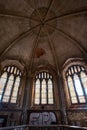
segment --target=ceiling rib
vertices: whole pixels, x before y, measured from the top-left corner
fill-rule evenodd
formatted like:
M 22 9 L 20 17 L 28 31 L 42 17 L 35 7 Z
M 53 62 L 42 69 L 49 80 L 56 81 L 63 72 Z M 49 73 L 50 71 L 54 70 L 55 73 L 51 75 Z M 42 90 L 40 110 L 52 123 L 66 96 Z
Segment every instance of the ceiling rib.
M 53 28 L 59 32 L 59 34 L 71 41 L 73 41 L 71 43 L 75 45 L 87 59 L 87 52 L 83 46 L 82 46 L 80 42 L 79 42 L 73 37 L 69 34 L 65 32 L 58 28 L 56 28 L 53 26 L 49 24 L 46 24 L 49 26 Z
M 39 24 L 31 28 L 19 35 L 14 39 L 10 42 L 9 46 L 2 51 L 0 55 L 0 59 L 2 59 L 2 58 L 14 45 L 19 41 L 28 35 L 29 35 L 29 34 L 31 31 L 41 25 Z
M 39 21 L 39 20 L 33 18 L 28 16 L 17 15 L 12 13 L 13 12 L 6 13 L 8 12 L 0 12 L 0 17 L 3 17 L 1 16 L 6 17 L 12 17 L 13 19 L 13 17 L 25 19 L 30 20 L 28 19 L 32 20 L 40 22 Z
M 38 45 L 38 41 L 40 36 L 41 30 L 41 25 L 37 35 L 36 36 L 35 41 L 34 39 L 33 45 L 31 50 L 31 54 L 29 59 L 30 59 L 32 60 L 28 63 L 30 63 L 28 67 L 29 67 L 29 71 L 31 72 L 33 63 L 35 56 L 36 49 Z
M 44 20 L 44 22 L 48 14 L 51 7 L 54 0 L 51 0 L 47 9 L 46 15 L 45 15 Z
M 43 22 L 43 20 L 40 13 L 38 9 L 36 9 L 37 12 L 41 22 Z
M 77 15 L 86 14 L 87 13 L 87 9 L 83 9 L 81 10 L 69 11 L 65 13 L 55 17 L 49 19 L 44 22 L 48 22 L 53 20 L 60 19 L 61 19 L 73 16 Z
M 58 60 L 57 54 L 55 49 L 53 40 L 50 38 L 50 34 L 49 34 L 47 29 L 45 27 L 44 30 L 46 33 L 48 38 L 48 42 L 51 49 L 53 55 L 54 63 L 55 63 L 58 75 L 59 75 L 60 71 Z

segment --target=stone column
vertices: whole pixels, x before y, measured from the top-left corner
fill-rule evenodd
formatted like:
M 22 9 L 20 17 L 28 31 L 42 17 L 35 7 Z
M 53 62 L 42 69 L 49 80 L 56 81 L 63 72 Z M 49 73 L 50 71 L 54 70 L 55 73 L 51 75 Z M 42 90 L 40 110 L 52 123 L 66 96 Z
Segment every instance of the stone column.
M 28 72 L 26 75 L 25 89 L 23 102 L 23 106 L 22 119 L 22 124 L 26 124 L 27 122 L 28 114 L 27 116 L 27 111 L 29 108 L 29 100 L 30 86 L 30 80 L 31 80 Z
M 60 108 L 61 110 L 60 109 L 61 113 L 61 120 L 62 124 L 67 124 L 67 121 L 66 108 L 65 102 L 64 89 L 62 77 L 63 76 L 59 75 L 57 77 L 58 81 L 57 79 L 58 83 L 58 87 L 60 99 L 59 98 L 60 104 Z

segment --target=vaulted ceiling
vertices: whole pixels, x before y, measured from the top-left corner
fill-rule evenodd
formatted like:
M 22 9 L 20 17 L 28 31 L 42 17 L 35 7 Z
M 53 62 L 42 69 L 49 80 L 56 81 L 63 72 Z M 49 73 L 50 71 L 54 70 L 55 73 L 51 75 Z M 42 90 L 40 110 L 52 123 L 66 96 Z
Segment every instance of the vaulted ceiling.
M 47 62 L 53 66 L 56 67 L 61 67 L 65 62 L 67 60 L 70 58 L 87 58 L 87 0 L 0 0 L 0 60 L 2 61 L 6 59 L 13 60 L 17 60 L 22 63 L 26 66 L 32 66 L 33 63 Z

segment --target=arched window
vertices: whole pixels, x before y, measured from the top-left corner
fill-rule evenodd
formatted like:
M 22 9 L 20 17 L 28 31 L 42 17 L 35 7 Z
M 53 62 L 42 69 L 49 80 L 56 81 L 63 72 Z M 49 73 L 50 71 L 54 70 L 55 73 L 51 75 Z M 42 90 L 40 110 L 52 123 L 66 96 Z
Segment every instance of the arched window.
M 46 72 L 40 72 L 40 73 L 36 75 L 35 80 L 35 87 L 34 91 L 35 89 L 34 103 L 34 104 L 38 105 L 43 104 L 53 104 L 54 103 L 53 94 L 53 77 L 50 73 Z
M 21 72 L 17 67 L 13 66 L 8 66 L 4 68 L 0 78 L 0 102 L 7 103 L 16 103 L 17 102 L 17 98 L 20 84 L 20 80 L 22 75 Z
M 87 102 L 87 73 L 85 67 L 81 65 L 74 65 L 70 66 L 66 72 L 66 76 L 68 88 L 71 101 L 72 104 L 86 104 Z

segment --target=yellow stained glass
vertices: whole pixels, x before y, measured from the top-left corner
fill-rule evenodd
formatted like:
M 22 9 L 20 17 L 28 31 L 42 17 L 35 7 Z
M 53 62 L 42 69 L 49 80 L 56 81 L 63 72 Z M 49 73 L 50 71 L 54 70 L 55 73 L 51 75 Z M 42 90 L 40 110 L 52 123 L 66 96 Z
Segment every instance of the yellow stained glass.
M 76 93 L 75 92 L 73 82 L 71 77 L 68 77 L 68 81 L 69 89 L 71 97 L 72 103 L 77 103 Z
M 41 103 L 43 104 L 47 103 L 46 98 L 47 94 L 46 91 L 47 93 L 46 88 L 46 80 L 43 79 L 42 83 L 41 92 Z
M 81 79 L 86 93 L 87 95 L 87 75 L 83 72 L 81 72 Z
M 35 104 L 39 104 L 40 102 L 40 80 L 38 79 L 36 80 L 35 91 Z
M 3 98 L 3 102 L 8 102 L 9 100 L 10 95 L 13 84 L 14 80 L 14 76 L 12 74 L 9 78 L 6 88 Z
M 84 96 L 80 96 L 79 95 L 80 103 L 85 103 L 86 101 L 85 102 L 85 97 Z
M 84 96 L 82 95 L 84 95 L 80 81 L 79 77 L 77 76 L 79 75 L 74 75 L 74 78 L 75 86 L 78 96 L 80 103 L 82 101 L 80 97 L 82 96 L 84 101 L 85 102 L 86 102 Z
M 0 83 L 0 101 L 2 97 L 2 94 L 4 87 L 6 83 L 7 77 L 7 73 L 6 72 L 2 74 L 4 75 L 1 76 Z
M 53 104 L 53 98 L 50 98 L 49 100 L 49 104 Z
M 20 82 L 20 77 L 18 76 L 15 81 L 15 82 L 12 95 L 11 99 L 11 103 L 16 103 L 18 91 Z
M 48 102 L 49 104 L 53 104 L 53 91 L 52 80 L 50 78 L 48 81 Z

